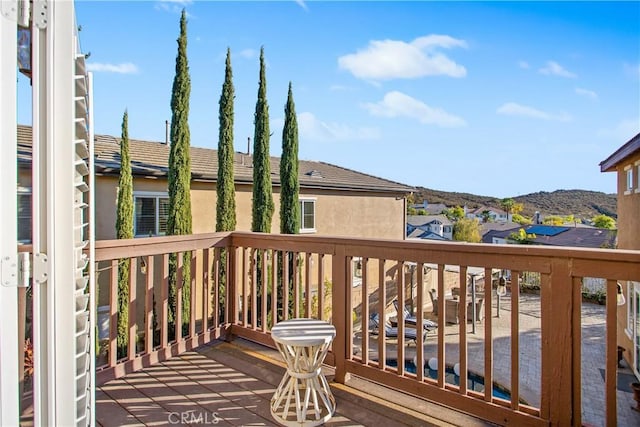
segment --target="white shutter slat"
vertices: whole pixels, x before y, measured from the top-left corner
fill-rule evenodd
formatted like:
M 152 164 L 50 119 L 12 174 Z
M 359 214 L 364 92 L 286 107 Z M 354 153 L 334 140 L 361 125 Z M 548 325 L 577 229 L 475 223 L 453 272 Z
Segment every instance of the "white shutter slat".
M 74 141 L 76 154 L 74 163 L 75 167 L 75 184 L 76 190 L 74 244 L 76 260 L 76 289 L 75 293 L 76 303 L 76 328 L 75 333 L 76 355 L 76 425 L 81 426 L 91 425 L 90 413 L 93 404 L 91 393 L 91 366 L 90 361 L 92 356 L 90 343 L 93 336 L 89 303 L 91 299 L 87 289 L 89 279 L 87 267 L 90 261 L 89 257 L 85 251 L 89 243 L 89 184 L 90 175 L 89 152 L 87 145 L 89 138 L 89 110 L 88 89 L 85 59 L 84 55 L 78 54 L 75 59 L 75 123 L 76 137 Z

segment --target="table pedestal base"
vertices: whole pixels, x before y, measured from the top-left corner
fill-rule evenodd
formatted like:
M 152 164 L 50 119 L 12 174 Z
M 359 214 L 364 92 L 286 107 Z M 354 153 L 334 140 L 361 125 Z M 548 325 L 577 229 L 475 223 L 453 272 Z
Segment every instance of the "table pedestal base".
M 336 407 L 335 399 L 326 380 L 319 366 L 324 358 L 328 346 L 320 346 L 316 348 L 283 346 L 276 344 L 290 367 L 285 374 L 270 403 L 271 414 L 276 421 L 286 426 L 317 426 L 325 423 L 334 415 Z

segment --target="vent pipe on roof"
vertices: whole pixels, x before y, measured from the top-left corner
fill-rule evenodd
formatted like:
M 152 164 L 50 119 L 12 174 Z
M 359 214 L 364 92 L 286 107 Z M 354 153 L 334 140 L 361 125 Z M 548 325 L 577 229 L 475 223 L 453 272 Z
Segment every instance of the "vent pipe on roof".
M 169 121 L 167 120 L 165 120 L 165 145 L 169 145 Z
M 245 154 L 250 155 L 250 143 L 251 139 L 249 136 L 247 139 L 247 153 Z

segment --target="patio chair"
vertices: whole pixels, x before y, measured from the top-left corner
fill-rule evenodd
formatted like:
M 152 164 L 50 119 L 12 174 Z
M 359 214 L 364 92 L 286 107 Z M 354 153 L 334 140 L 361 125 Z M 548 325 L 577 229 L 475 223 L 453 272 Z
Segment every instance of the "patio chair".
M 445 322 L 448 324 L 459 324 L 458 312 L 460 301 L 453 299 L 447 299 L 445 304 L 446 304 L 446 316 Z M 476 321 L 481 322 L 484 318 L 484 298 L 477 298 L 475 306 L 476 312 Z M 471 322 L 473 314 L 473 304 L 471 300 L 467 300 L 467 322 Z
M 384 329 L 384 335 L 388 338 L 398 338 L 398 328 L 392 326 L 388 320 L 385 320 Z M 378 312 L 370 314 L 370 320 L 369 324 L 371 329 L 374 334 L 380 334 L 379 319 Z M 414 341 L 414 343 L 417 343 L 417 332 L 415 328 L 406 327 L 404 330 L 404 338 L 410 340 Z M 423 343 L 426 339 L 427 331 L 423 330 Z
M 405 305 L 403 308 L 404 319 L 404 323 L 412 326 L 415 328 L 417 324 L 417 318 Z M 428 319 L 423 319 L 423 329 L 429 332 L 434 330 L 438 327 L 437 323 L 432 321 Z M 400 319 L 401 314 L 400 314 L 398 301 L 394 299 L 393 303 L 397 313 L 397 318 Z

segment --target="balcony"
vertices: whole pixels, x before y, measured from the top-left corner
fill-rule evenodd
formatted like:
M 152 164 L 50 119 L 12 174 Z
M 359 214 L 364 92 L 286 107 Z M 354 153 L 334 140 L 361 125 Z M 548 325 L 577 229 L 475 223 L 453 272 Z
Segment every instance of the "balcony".
M 629 394 L 617 391 L 617 354 L 618 312 L 626 314 L 626 307 L 616 306 L 617 281 L 640 280 L 640 251 L 579 249 L 510 245 L 488 245 L 442 242 L 435 243 L 235 232 L 96 242 L 96 260 L 101 304 L 109 305 L 107 337 L 103 336 L 97 367 L 97 383 L 103 387 L 98 398 L 97 419 L 114 397 L 102 399 L 118 384 L 137 390 L 136 383 L 151 372 L 188 362 L 187 368 L 209 370 L 217 364 L 227 366 L 231 373 L 250 381 L 266 381 L 227 364 L 223 348 L 244 348 L 233 343 L 255 342 L 261 348 L 250 353 L 273 353 L 270 331 L 273 322 L 293 317 L 324 318 L 335 326 L 337 334 L 325 362 L 334 386 L 347 394 L 337 394 L 339 420 L 354 421 L 347 409 L 354 405 L 347 392 L 356 393 L 357 384 L 366 384 L 369 390 L 382 387 L 382 396 L 401 396 L 390 399 L 419 399 L 410 408 L 446 407 L 450 421 L 462 417 L 502 425 L 591 425 L 589 408 L 602 408 L 602 424 L 640 420 L 629 408 Z M 397 335 L 402 338 L 410 327 L 393 307 L 393 300 L 405 302 L 414 312 L 420 325 L 425 318 L 438 322 L 438 328 L 425 336 L 418 334 L 415 340 L 391 338 L 372 328 L 371 315 L 378 312 L 397 322 Z M 116 339 L 118 270 L 120 258 L 131 258 L 129 281 L 129 346 L 118 356 Z M 466 310 L 472 297 L 461 291 L 458 300 L 458 324 L 447 324 L 447 310 L 453 310 L 444 297 L 437 299 L 436 307 L 431 306 L 428 289 L 444 296 L 454 287 L 465 288 L 471 282 L 480 289 L 473 299 L 484 298 L 478 322 L 469 323 L 473 310 Z M 532 275 L 539 277 L 539 295 L 521 294 L 519 286 L 511 286 L 510 292 L 499 300 L 494 291 L 497 271 L 509 271 L 512 284 Z M 606 282 L 606 307 L 599 307 L 595 322 L 593 307 L 582 303 L 582 279 L 599 278 Z M 176 321 L 171 325 L 168 314 L 169 253 L 177 253 L 178 276 Z M 181 316 L 183 253 L 190 253 L 190 311 L 187 319 Z M 600 393 L 583 392 L 600 367 L 605 382 Z M 600 365 L 592 359 L 594 354 L 605 354 Z M 267 363 L 279 368 L 276 356 Z M 178 370 L 172 375 L 191 375 Z M 282 283 L 291 284 L 285 292 Z

